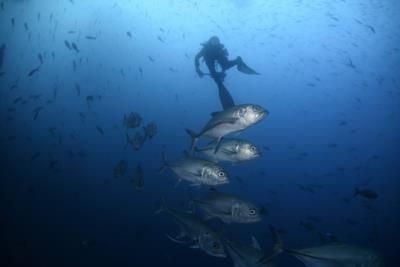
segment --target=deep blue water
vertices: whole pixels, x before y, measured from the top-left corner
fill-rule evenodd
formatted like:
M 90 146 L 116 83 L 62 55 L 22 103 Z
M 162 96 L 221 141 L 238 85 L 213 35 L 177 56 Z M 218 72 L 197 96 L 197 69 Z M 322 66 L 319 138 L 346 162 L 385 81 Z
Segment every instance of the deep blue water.
M 0 68 L 0 134 L 1 156 L 0 214 L 1 266 L 233 266 L 229 258 L 214 258 L 199 250 L 171 242 L 165 235 L 179 232 L 170 216 L 153 214 L 164 198 L 169 207 L 186 211 L 189 201 L 207 194 L 208 187 L 196 188 L 183 181 L 176 187 L 176 179 L 170 171 L 159 173 L 163 150 L 170 161 L 179 158 L 191 143 L 185 128 L 199 131 L 208 120 L 211 112 L 222 110 L 215 83 L 207 76 L 200 79 L 194 70 L 194 57 L 201 48 L 200 44 L 217 34 L 233 59 L 240 56 L 261 74 L 256 76 L 240 73 L 235 68 L 228 70 L 225 85 L 237 103 L 259 104 L 270 112 L 267 119 L 235 136 L 253 141 L 264 152 L 260 159 L 239 164 L 222 164 L 231 178 L 230 184 L 219 187 L 220 191 L 235 194 L 267 207 L 268 213 L 261 222 L 253 224 L 225 224 L 215 219 L 209 224 L 226 237 L 247 244 L 254 235 L 266 251 L 270 251 L 272 243 L 268 227 L 269 223 L 284 231 L 283 238 L 287 247 L 300 248 L 325 244 L 320 237 L 332 233 L 340 242 L 368 247 L 380 252 L 385 258 L 387 266 L 399 266 L 400 214 L 400 104 L 400 2 L 393 0 L 274 1 L 236 0 L 207 1 L 149 0 L 92 1 L 86 0 L 2 0 L 0 8 L 0 46 L 4 44 L 4 59 Z M 131 137 L 150 121 L 157 124 L 157 134 L 137 151 L 126 145 L 126 131 Z M 139 128 L 127 130 L 122 123 L 124 114 L 138 112 L 143 120 Z M 136 191 L 131 180 L 138 163 L 143 167 L 145 188 Z M 380 195 L 374 200 L 352 195 L 355 187 L 369 188 Z M 278 266 L 304 266 L 291 256 L 283 254 L 274 259 Z M 121 177 L 113 178 L 114 167 L 122 159 L 128 163 L 127 173 Z M 76 44 L 76 50 L 67 48 L 65 41 Z M 102 96 L 90 101 L 87 96 Z

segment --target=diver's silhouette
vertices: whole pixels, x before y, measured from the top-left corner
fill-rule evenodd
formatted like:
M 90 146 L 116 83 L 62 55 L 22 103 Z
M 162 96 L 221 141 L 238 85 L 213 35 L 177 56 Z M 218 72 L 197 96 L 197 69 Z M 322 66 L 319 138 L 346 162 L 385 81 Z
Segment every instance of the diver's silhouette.
M 219 91 L 219 95 L 221 103 L 224 109 L 226 109 L 235 105 L 232 97 L 226 88 L 223 83 L 225 76 L 226 76 L 225 71 L 231 68 L 236 65 L 238 70 L 244 73 L 249 74 L 258 74 L 258 73 L 245 64 L 240 56 L 233 60 L 228 60 L 228 52 L 217 36 L 212 36 L 208 41 L 202 44 L 203 48 L 199 51 L 195 58 L 195 66 L 197 74 L 201 77 L 205 75 L 210 75 L 216 83 L 218 87 Z M 199 61 L 202 56 L 209 70 L 208 74 L 203 73 L 200 69 Z M 222 70 L 220 71 L 216 71 L 216 64 L 218 63 Z

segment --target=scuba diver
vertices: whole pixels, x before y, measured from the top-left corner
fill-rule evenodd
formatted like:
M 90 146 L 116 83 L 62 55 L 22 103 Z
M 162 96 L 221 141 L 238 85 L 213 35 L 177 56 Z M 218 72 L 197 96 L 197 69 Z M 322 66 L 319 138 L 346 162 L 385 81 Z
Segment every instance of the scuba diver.
M 234 60 L 228 60 L 228 52 L 217 36 L 212 36 L 208 41 L 202 44 L 203 48 L 202 48 L 195 58 L 195 66 L 197 74 L 202 78 L 205 75 L 209 75 L 216 83 L 218 87 L 220 100 L 224 110 L 235 105 L 232 97 L 226 88 L 223 83 L 225 76 L 226 76 L 225 71 L 236 65 L 239 71 L 246 74 L 259 74 L 244 63 L 241 57 L 239 56 Z M 200 58 L 203 58 L 209 70 L 209 73 L 204 73 L 200 70 L 200 66 L 199 62 Z M 221 71 L 216 71 L 217 63 L 220 67 Z

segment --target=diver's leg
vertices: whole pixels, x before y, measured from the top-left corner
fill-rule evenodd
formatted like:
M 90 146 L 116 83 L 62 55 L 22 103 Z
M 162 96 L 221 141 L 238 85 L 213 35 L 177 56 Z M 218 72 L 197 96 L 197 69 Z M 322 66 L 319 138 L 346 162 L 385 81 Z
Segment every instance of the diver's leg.
M 224 71 L 229 69 L 237 65 L 241 62 L 241 58 L 239 57 L 238 57 L 234 60 L 229 60 L 226 58 L 221 58 L 218 62 L 221 66 L 223 70 Z
M 232 97 L 224 85 L 222 81 L 221 76 L 216 72 L 214 63 L 212 62 L 206 62 L 206 64 L 209 70 L 211 76 L 216 83 L 218 88 L 220 101 L 222 105 L 224 110 L 229 108 L 235 105 Z
M 231 95 L 222 82 L 218 85 L 218 88 L 220 101 L 222 105 L 224 110 L 234 106 L 234 101 Z

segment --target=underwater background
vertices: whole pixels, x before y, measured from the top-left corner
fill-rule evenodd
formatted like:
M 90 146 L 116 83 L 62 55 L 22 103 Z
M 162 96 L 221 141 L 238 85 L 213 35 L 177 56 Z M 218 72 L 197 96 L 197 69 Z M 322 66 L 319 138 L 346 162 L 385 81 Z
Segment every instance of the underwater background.
M 262 75 L 247 76 L 234 69 L 228 70 L 225 84 L 237 104 L 250 103 L 260 105 L 270 112 L 265 120 L 234 137 L 249 139 L 262 150 L 262 158 L 239 164 L 222 164 L 230 177 L 230 184 L 217 187 L 220 191 L 238 195 L 262 206 L 265 213 L 261 222 L 250 224 L 227 224 L 211 219 L 208 223 L 222 235 L 246 244 L 255 236 L 267 253 L 273 249 L 268 224 L 280 229 L 286 246 L 293 248 L 311 247 L 333 241 L 369 247 L 382 254 L 387 266 L 399 266 L 400 218 L 400 70 L 400 2 L 393 0 L 333 0 L 327 1 L 307 0 L 224 0 L 218 1 L 148 0 L 36 0 L 2 0 L 0 8 L 0 45 L 2 49 L 0 68 L 0 141 L 1 149 L 0 220 L 1 266 L 233 266 L 231 259 L 212 257 L 200 250 L 172 242 L 165 235 L 178 233 L 178 227 L 168 215 L 154 213 L 164 200 L 168 207 L 184 211 L 190 209 L 190 201 L 208 193 L 209 187 L 194 187 L 184 181 L 178 184 L 171 171 L 160 172 L 163 151 L 168 161 L 180 158 L 190 145 L 190 138 L 185 129 L 200 130 L 210 118 L 210 113 L 222 110 L 215 83 L 208 77 L 200 79 L 195 72 L 194 57 L 206 40 L 216 34 L 228 50 L 230 59 L 240 56 Z M 279 266 L 304 266 L 301 262 L 283 253 L 273 260 Z M 133 112 L 141 118 L 137 127 L 127 129 L 124 118 Z M 359 187 L 377 193 L 375 199 L 354 194 Z M 145 125 L 154 125 L 152 138 L 142 138 Z

